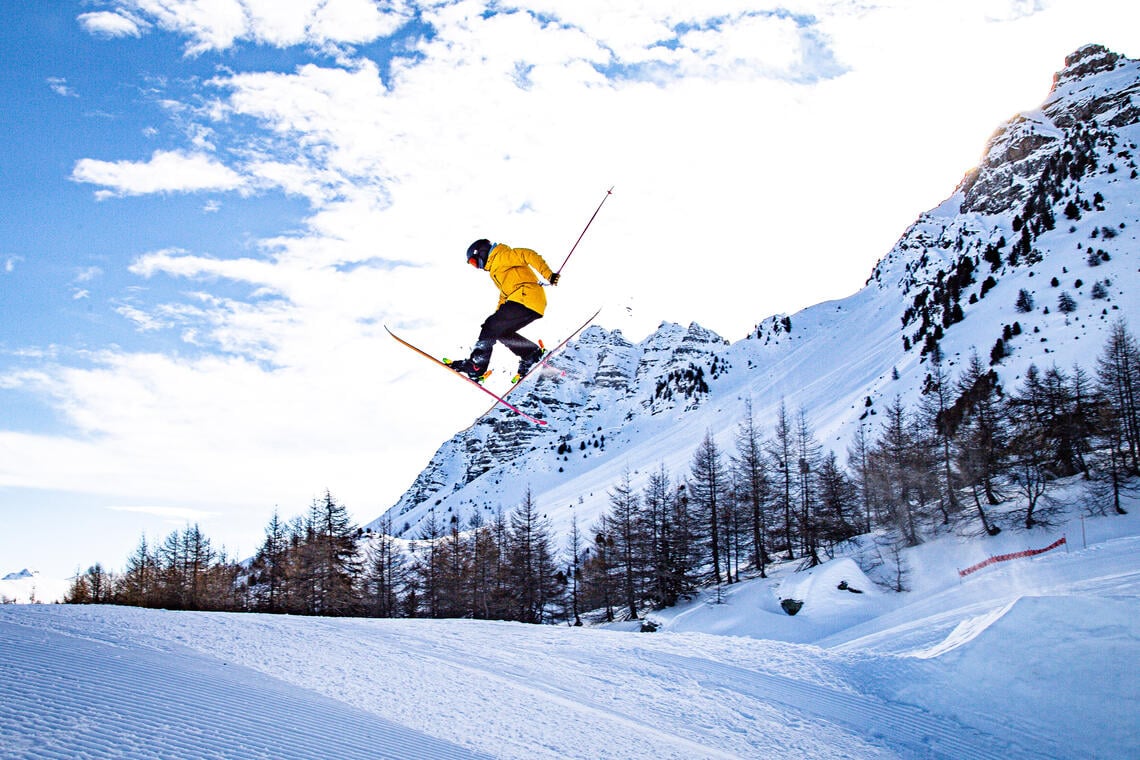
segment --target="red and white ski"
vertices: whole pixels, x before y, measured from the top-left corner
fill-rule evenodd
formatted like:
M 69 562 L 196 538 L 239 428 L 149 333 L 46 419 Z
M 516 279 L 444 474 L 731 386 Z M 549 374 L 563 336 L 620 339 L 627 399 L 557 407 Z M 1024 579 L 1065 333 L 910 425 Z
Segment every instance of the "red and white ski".
M 398 336 L 385 326 L 386 331 L 398 342 L 443 368 L 449 373 L 461 379 L 497 400 L 496 405 L 500 403 L 517 414 L 534 423 L 543 426 L 547 425 L 546 421 L 528 414 L 473 379 L 450 368 L 447 364 Z

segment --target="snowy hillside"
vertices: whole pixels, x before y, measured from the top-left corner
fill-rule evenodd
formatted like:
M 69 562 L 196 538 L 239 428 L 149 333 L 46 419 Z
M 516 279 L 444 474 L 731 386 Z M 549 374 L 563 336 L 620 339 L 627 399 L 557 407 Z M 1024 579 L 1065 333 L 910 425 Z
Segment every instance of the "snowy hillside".
M 637 345 L 618 332 L 592 327 L 553 362 L 557 367 L 511 398 L 549 421 L 549 427 L 537 427 L 502 409 L 494 410 L 444 444 L 387 516 L 397 534 L 414 539 L 430 511 L 468 522 L 474 513 L 512 509 L 530 489 L 559 535 L 567 532 L 573 512 L 585 529 L 608 507 L 607 492 L 628 471 L 635 487 L 662 465 L 675 475 L 687 471 L 693 451 L 707 431 L 727 448 L 749 402 L 760 427 L 770 428 L 782 403 L 794 414 L 802 409 L 820 442 L 842 458 L 860 425 L 872 432 L 881 409 L 895 401 L 915 405 L 930 369 L 929 354 L 937 347 L 953 375 L 975 353 L 987 364 L 999 339 L 1004 356 L 994 365 L 1002 384 L 1015 390 L 1029 366 L 1092 369 L 1111 325 L 1121 318 L 1140 326 L 1140 182 L 1137 178 L 1140 63 L 1090 45 L 1070 56 L 1041 108 L 1012 118 L 989 141 L 982 160 L 945 202 L 919 218 L 875 268 L 865 287 L 849 298 L 762 320 L 748 337 L 732 343 L 698 326 L 665 325 Z
M 1024 550 L 1012 535 L 970 543 L 948 538 L 906 550 L 913 591 L 904 595 L 879 593 L 854 564 L 841 558 L 811 570 L 736 584 L 718 604 L 712 595 L 661 614 L 657 633 L 465 620 L 350 619 L 162 611 L 106 606 L 0 605 L 0 757 L 24 760 L 85 757 L 288 758 L 685 758 L 804 757 L 817 758 L 1120 758 L 1140 756 L 1140 684 L 1134 674 L 1140 655 L 1140 504 L 1130 500 L 1127 514 L 1065 525 L 1066 548 L 1001 563 L 960 580 L 955 568 L 984 559 L 984 552 Z M 794 618 L 779 611 L 778 598 L 793 596 L 805 604 Z
M 18 571 L 8 573 L 0 578 L 0 603 L 21 603 L 52 602 L 62 599 L 70 583 L 67 579 L 45 578 L 38 572 L 25 568 Z

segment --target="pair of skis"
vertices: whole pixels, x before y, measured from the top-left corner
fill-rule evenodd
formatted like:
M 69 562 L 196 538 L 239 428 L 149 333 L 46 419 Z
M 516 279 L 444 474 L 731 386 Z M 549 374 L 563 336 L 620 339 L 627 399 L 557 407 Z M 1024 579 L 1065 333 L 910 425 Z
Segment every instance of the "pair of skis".
M 500 404 L 533 423 L 542 426 L 547 426 L 547 421 L 531 415 L 505 399 L 513 390 L 521 385 L 527 378 L 547 365 L 551 357 L 562 349 L 600 314 L 600 308 L 567 337 L 553 348 L 545 353 L 541 360 L 501 395 L 492 391 L 474 379 L 453 370 L 446 363 L 421 349 L 397 335 L 385 325 L 385 329 L 393 339 L 434 363 L 495 399 L 494 405 L 488 409 L 488 413 Z

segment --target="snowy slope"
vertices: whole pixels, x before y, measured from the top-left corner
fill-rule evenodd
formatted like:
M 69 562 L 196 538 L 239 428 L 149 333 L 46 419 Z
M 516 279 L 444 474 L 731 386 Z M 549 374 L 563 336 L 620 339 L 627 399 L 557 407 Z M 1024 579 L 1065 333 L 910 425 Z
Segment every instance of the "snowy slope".
M 1128 516 L 1087 520 L 1083 546 L 1080 523 L 1068 525 L 1069 549 L 1004 563 L 959 581 L 953 566 L 974 561 L 995 543 L 945 539 L 908 550 L 915 591 L 888 595 L 877 592 L 850 560 L 835 560 L 811 571 L 738 584 L 718 603 L 710 597 L 662 614 L 657 634 L 474 621 L 325 619 L 243 614 L 168 612 L 125 608 L 21 605 L 0 606 L 0 756 L 10 759 L 148 757 L 335 758 L 696 758 L 795 757 L 828 758 L 1120 758 L 1140 756 L 1140 560 L 1140 504 L 1131 502 Z M 806 602 L 795 618 L 779 612 L 773 600 L 792 594 Z M 840 579 L 866 593 L 837 589 Z
M 550 420 L 548 428 L 537 427 L 499 408 L 447 441 L 388 514 L 398 535 L 414 539 L 431 509 L 443 522 L 454 513 L 465 523 L 476 511 L 512 510 L 529 488 L 558 535 L 565 535 L 574 511 L 584 530 L 608 507 L 607 492 L 629 470 L 635 489 L 663 464 L 676 477 L 687 473 L 693 451 L 708 431 L 727 452 L 749 400 L 761 429 L 769 430 L 782 403 L 794 417 L 802 408 L 819 441 L 842 458 L 860 425 L 877 435 L 878 412 L 897 399 L 913 409 L 930 367 L 925 347 L 936 333 L 950 374 L 956 375 L 974 352 L 988 365 L 992 346 L 1015 322 L 1021 333 L 1004 342 L 1008 356 L 995 367 L 1004 386 L 1016 391 L 1028 366 L 1093 369 L 1108 330 L 1121 317 L 1135 330 L 1140 323 L 1140 180 L 1136 179 L 1140 129 L 1140 63 L 1091 45 L 1070 56 L 1042 108 L 1014 117 L 989 140 L 983 158 L 947 200 L 918 219 L 874 269 L 865 287 L 848 298 L 761 321 L 749 337 L 732 343 L 696 325 L 667 324 L 636 345 L 617 332 L 592 326 L 553 363 L 558 367 L 511 398 Z M 970 282 L 957 290 L 948 280 L 965 265 L 971 270 Z M 1035 308 L 1024 314 L 1015 307 L 1021 290 L 1031 293 Z M 1062 292 L 1074 299 L 1077 310 L 1065 315 L 1057 307 Z M 1065 216 L 1069 202 L 1080 202 L 1077 220 Z

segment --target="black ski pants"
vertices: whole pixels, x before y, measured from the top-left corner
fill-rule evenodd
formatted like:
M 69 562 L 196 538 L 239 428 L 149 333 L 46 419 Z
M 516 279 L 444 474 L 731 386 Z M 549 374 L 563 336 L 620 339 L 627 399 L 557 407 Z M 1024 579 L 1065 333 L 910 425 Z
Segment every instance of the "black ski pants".
M 518 302 L 506 301 L 491 315 L 483 323 L 470 359 L 473 364 L 481 369 L 486 369 L 489 365 L 493 347 L 496 341 L 500 342 L 516 355 L 521 358 L 537 350 L 540 346 L 519 334 L 519 330 L 543 316 Z

